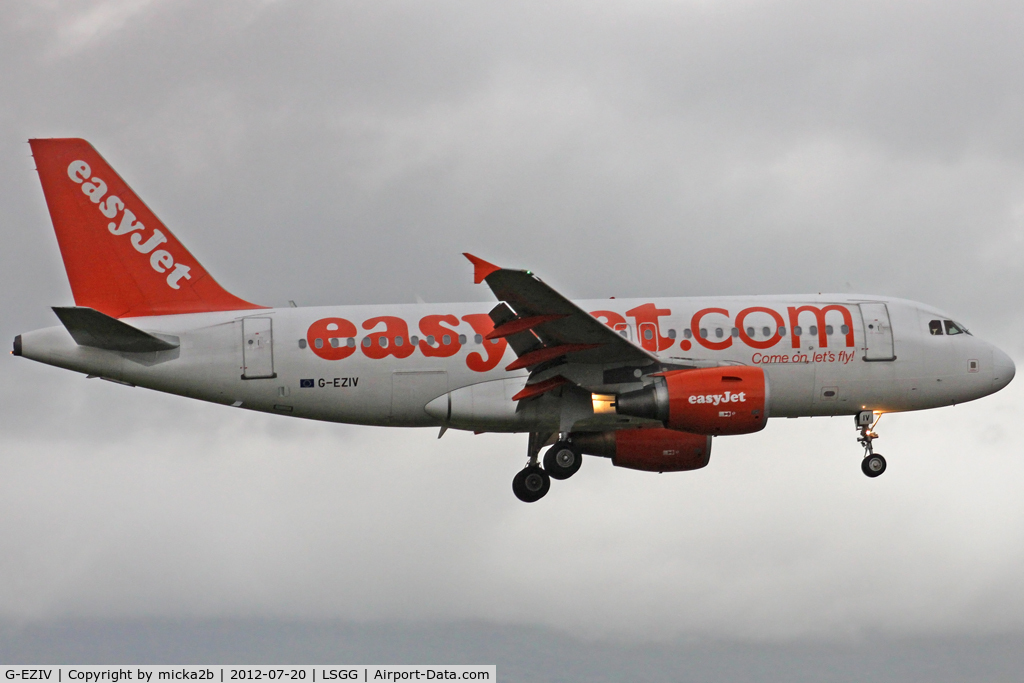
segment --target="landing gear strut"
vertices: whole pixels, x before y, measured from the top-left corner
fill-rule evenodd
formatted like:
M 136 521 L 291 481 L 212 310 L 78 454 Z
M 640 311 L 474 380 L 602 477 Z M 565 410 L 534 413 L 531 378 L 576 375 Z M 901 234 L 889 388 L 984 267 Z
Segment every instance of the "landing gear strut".
M 873 446 L 873 440 L 879 436 L 874 429 L 881 417 L 881 413 L 876 417 L 873 411 L 861 411 L 855 417 L 857 427 L 860 433 L 858 440 L 866 452 L 862 461 L 861 469 L 866 476 L 873 478 L 880 476 L 885 470 L 887 465 L 884 457 L 880 454 L 874 453 Z

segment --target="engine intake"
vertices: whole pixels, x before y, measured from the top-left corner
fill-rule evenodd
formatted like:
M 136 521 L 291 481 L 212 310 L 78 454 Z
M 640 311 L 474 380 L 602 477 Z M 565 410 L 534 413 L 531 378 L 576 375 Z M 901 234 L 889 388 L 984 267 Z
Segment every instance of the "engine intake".
M 742 366 L 723 367 L 669 371 L 655 376 L 655 382 L 644 389 L 619 395 L 616 401 L 616 410 L 619 414 L 659 420 L 668 428 L 697 434 L 728 435 L 752 433 L 765 428 L 768 414 L 768 382 L 761 368 Z

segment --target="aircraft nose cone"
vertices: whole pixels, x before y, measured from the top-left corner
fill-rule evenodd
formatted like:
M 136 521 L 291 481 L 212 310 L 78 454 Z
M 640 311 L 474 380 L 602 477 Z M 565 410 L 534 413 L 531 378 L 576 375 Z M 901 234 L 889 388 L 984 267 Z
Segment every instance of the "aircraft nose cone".
M 1004 387 L 1015 377 L 1015 365 L 1012 359 L 1004 352 L 994 347 L 993 352 L 993 381 L 1000 390 Z

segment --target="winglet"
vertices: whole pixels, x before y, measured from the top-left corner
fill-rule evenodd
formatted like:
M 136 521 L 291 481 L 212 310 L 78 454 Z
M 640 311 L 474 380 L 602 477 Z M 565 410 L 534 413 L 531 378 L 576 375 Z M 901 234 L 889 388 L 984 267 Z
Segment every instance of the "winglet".
M 490 263 L 471 254 L 463 252 L 463 254 L 474 266 L 474 284 L 481 284 L 489 275 L 501 269 L 500 267 Z

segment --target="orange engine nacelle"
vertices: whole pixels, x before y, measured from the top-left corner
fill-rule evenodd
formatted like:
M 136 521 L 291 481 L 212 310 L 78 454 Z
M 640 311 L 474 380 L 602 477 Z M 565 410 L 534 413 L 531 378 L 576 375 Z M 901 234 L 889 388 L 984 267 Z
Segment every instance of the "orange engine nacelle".
M 730 366 L 700 369 L 668 371 L 655 376 L 655 382 L 641 390 L 619 395 L 616 400 L 616 411 L 621 414 L 660 420 L 667 428 L 699 434 L 724 435 L 753 433 L 764 428 L 767 420 L 768 388 L 766 377 L 760 368 L 743 366 Z
M 687 433 L 663 428 L 646 428 L 590 433 L 574 433 L 570 439 L 583 453 L 611 458 L 615 466 L 645 471 L 668 472 L 700 469 L 708 464 L 711 451 L 711 436 Z

